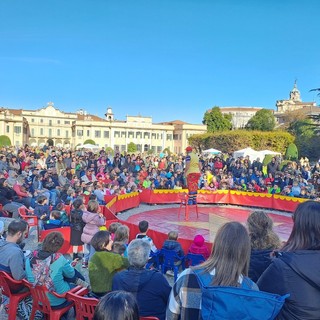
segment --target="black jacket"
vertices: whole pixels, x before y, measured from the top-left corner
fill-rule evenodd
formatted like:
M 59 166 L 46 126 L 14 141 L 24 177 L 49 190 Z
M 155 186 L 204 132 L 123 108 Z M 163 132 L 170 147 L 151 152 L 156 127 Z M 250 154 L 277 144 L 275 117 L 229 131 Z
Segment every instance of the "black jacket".
M 272 261 L 270 255 L 272 251 L 273 250 L 252 250 L 251 253 L 249 269 L 249 273 L 248 275 L 251 280 L 255 282 L 257 282 L 262 273 L 265 271 Z
M 320 250 L 299 250 L 294 252 L 285 252 L 279 253 L 279 257 L 275 259 L 268 268 L 262 275 L 258 281 L 258 285 L 260 290 L 283 295 L 289 292 L 290 296 L 286 301 L 277 319 L 308 320 L 320 320 Z

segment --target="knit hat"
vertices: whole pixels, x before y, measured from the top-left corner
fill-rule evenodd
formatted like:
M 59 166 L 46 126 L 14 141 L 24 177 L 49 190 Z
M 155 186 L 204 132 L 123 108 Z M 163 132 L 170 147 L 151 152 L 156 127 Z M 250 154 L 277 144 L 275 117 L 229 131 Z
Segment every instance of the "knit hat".
M 204 237 L 201 235 L 196 235 L 194 239 L 194 244 L 200 247 L 203 246 L 205 238 L 204 240 Z

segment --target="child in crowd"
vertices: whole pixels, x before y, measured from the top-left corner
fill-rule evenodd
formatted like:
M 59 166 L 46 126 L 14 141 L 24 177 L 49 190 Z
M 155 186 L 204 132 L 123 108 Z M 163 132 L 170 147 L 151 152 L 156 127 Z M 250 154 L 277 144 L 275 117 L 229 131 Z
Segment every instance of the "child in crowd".
M 108 230 L 110 234 L 112 242 L 113 240 L 114 242 L 115 233 L 119 226 L 120 226 L 122 225 L 118 222 L 114 222 L 110 224 Z
M 85 224 L 82 219 L 83 211 L 85 208 L 82 198 L 78 198 L 74 200 L 73 205 L 73 209 L 71 210 L 70 217 L 70 226 L 71 228 L 70 243 L 73 247 L 73 260 L 78 258 L 78 254 L 79 246 L 83 246 L 83 242 L 81 241 L 81 237 L 83 230 Z
M 40 195 L 37 199 L 37 203 L 35 207 L 34 213 L 38 218 L 38 225 L 40 230 L 43 230 L 43 226 L 45 222 L 49 219 L 50 213 L 50 208 L 48 204 L 48 200 L 46 196 L 42 195 Z
M 114 243 L 115 242 L 123 243 L 124 244 L 126 248 L 124 253 L 124 257 L 127 257 L 127 248 L 129 240 L 129 228 L 125 225 L 120 225 L 117 229 L 115 233 L 114 239 Z
M 142 239 L 148 241 L 149 241 L 151 248 L 151 253 L 156 253 L 158 250 L 156 246 L 154 244 L 152 238 L 150 238 L 147 234 L 149 226 L 149 225 L 148 221 L 144 220 L 139 222 L 139 229 L 140 233 L 136 235 L 136 239 Z
M 85 243 L 85 252 L 83 261 L 82 266 L 86 268 L 90 259 L 95 252 L 94 248 L 91 244 L 91 241 L 94 235 L 98 232 L 100 227 L 105 225 L 106 219 L 100 211 L 100 207 L 98 202 L 90 199 L 87 206 L 87 210 L 84 210 L 82 217 L 82 219 L 85 224 L 81 237 L 81 241 Z
M 61 215 L 60 211 L 56 210 L 52 210 L 50 214 L 49 220 L 45 221 L 43 225 L 45 231 L 46 230 L 53 229 L 62 227 L 63 226 L 63 222 L 61 220 Z
M 210 253 L 207 247 L 204 243 L 205 238 L 201 235 L 196 235 L 188 251 L 190 253 L 203 255 L 206 260 L 209 257 Z
M 64 226 L 68 226 L 69 224 L 69 218 L 65 210 L 65 204 L 63 202 L 59 202 L 56 206 L 56 208 L 55 209 L 59 211 L 61 216 L 60 219 L 62 223 Z
M 125 253 L 127 249 L 127 247 L 124 243 L 120 242 L 113 242 L 112 245 L 112 252 L 116 254 L 118 254 L 122 256 L 124 256 Z
M 176 231 L 170 231 L 168 234 L 168 239 L 166 240 L 165 241 L 162 247 L 162 249 L 171 250 L 175 251 L 178 255 L 178 256 L 182 257 L 184 256 L 184 252 L 182 248 L 180 243 L 177 241 L 178 237 L 178 232 Z

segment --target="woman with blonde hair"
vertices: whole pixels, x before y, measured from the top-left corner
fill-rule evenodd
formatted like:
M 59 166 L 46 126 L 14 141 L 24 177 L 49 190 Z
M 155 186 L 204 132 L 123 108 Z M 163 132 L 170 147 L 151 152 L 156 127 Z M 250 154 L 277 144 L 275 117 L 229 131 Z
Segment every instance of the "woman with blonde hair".
M 271 256 L 274 249 L 278 249 L 281 245 L 280 240 L 278 236 L 273 230 L 273 221 L 265 212 L 261 211 L 253 211 L 249 216 L 247 220 L 247 225 L 248 227 L 251 245 L 251 254 L 249 272 L 249 276 L 252 280 L 256 282 L 264 271 L 270 264 L 272 260 Z

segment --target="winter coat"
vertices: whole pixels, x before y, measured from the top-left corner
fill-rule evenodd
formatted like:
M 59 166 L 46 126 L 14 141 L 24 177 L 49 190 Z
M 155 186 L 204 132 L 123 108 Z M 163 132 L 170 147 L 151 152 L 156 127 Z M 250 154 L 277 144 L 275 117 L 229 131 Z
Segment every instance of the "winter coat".
M 165 315 L 167 303 L 171 289 L 171 288 L 166 279 L 160 272 L 153 270 L 148 270 L 143 268 L 139 269 L 131 266 L 126 270 L 119 272 L 113 277 L 112 290 L 122 290 L 133 293 L 137 299 L 139 308 L 140 316 L 156 316 L 161 320 L 165 320 Z
M 105 224 L 105 217 L 100 217 L 98 213 L 94 213 L 86 211 L 84 211 L 82 217 L 82 219 L 85 224 L 82 235 L 81 236 L 81 241 L 87 244 L 91 242 L 92 237 L 99 231 L 99 227 L 104 226 Z
M 320 262 L 320 250 L 299 250 L 291 252 L 284 252 L 278 253 L 278 258 L 274 259 L 271 264 L 261 276 L 258 281 L 259 290 L 283 295 L 289 293 L 290 297 L 286 299 L 286 301 L 277 319 L 308 320 L 313 320 L 320 319 Z

